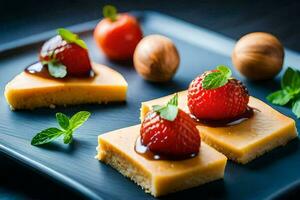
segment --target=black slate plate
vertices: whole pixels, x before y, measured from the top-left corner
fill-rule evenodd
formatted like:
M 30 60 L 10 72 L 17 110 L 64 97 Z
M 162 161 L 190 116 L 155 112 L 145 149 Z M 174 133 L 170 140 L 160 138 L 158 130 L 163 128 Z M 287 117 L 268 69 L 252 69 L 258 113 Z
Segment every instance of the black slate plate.
M 191 80 L 197 75 L 220 64 L 232 66 L 230 55 L 235 41 L 215 33 L 164 15 L 152 12 L 137 12 L 136 14 L 140 19 L 145 35 L 155 33 L 163 34 L 173 39 L 179 50 L 181 57 L 180 69 L 173 80 L 164 84 L 157 84 L 146 82 L 136 74 L 131 64 L 119 64 L 110 62 L 103 57 L 93 42 L 91 30 L 97 22 L 91 22 L 71 27 L 73 31 L 79 32 L 89 46 L 91 58 L 97 62 L 106 64 L 122 73 L 125 77 L 129 84 L 127 103 L 103 105 L 84 105 L 64 108 L 60 107 L 54 110 L 48 109 L 39 109 L 32 111 L 19 111 L 11 112 L 2 94 L 0 98 L 0 151 L 39 171 L 62 184 L 66 185 L 92 199 L 153 199 L 153 197 L 145 193 L 131 181 L 125 178 L 112 168 L 101 163 L 94 159 L 96 153 L 97 139 L 98 134 L 139 123 L 139 108 L 142 101 L 160 97 L 186 88 Z M 224 180 L 216 181 L 203 186 L 163 197 L 161 199 L 181 199 L 188 196 L 196 198 L 223 199 L 252 199 L 273 198 L 294 187 L 300 177 L 300 149 L 299 140 L 296 139 L 284 147 L 278 148 L 246 165 L 235 164 L 229 161 L 226 170 Z M 55 34 L 55 30 L 7 44 L 0 45 L 0 77 L 1 93 L 3 94 L 5 84 L 17 74 L 23 70 L 25 66 L 37 60 L 37 53 L 42 41 Z M 36 132 L 47 127 L 56 125 L 54 117 L 56 112 L 63 112 L 70 115 L 80 110 L 87 110 L 93 113 L 89 121 L 76 133 L 74 142 L 68 146 L 64 145 L 59 141 L 44 147 L 35 147 L 30 145 L 30 141 Z M 234 75 L 244 81 L 252 95 L 266 101 L 265 96 L 279 87 L 279 79 L 263 82 L 250 82 L 239 76 L 233 68 Z M 300 55 L 287 49 L 285 65 L 297 66 L 300 62 Z M 274 106 L 281 112 L 289 116 L 294 117 L 289 109 Z

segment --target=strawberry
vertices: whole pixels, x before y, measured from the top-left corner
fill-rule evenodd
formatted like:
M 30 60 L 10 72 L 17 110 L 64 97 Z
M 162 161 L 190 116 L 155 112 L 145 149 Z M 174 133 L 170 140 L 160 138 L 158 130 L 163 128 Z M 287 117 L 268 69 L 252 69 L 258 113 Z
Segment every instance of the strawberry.
M 188 106 L 190 111 L 196 118 L 204 120 L 228 120 L 233 119 L 242 115 L 248 109 L 249 95 L 247 89 L 241 82 L 231 77 L 231 73 L 230 69 L 224 66 L 218 66 L 217 70 L 209 71 L 195 78 L 191 83 L 188 90 Z
M 140 132 L 142 144 L 146 146 L 151 151 L 158 154 L 175 158 L 180 158 L 199 153 L 200 143 L 200 136 L 196 127 L 196 125 L 189 115 L 180 109 L 177 108 L 177 96 L 176 94 L 166 106 L 154 106 L 153 109 L 154 111 L 149 112 L 142 123 Z
M 43 64 L 47 64 L 49 73 L 56 78 L 64 78 L 67 74 L 71 76 L 86 76 L 90 75 L 91 69 L 91 65 L 86 45 L 83 40 L 79 39 L 77 35 L 65 29 L 58 29 L 58 35 L 45 42 L 40 52 L 40 60 Z

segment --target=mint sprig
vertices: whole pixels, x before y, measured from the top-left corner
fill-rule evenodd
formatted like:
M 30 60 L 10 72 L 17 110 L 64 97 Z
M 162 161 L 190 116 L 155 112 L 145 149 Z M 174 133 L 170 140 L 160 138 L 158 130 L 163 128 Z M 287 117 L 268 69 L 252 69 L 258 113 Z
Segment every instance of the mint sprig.
M 232 74 L 231 70 L 226 66 L 220 65 L 219 67 L 218 65 L 216 71 L 214 71 L 210 73 L 205 76 L 202 82 L 202 86 L 203 88 L 208 90 L 213 89 L 215 89 L 225 85 L 228 81 Z
M 63 28 L 58 28 L 60 29 L 57 29 L 58 36 L 59 34 L 62 38 L 63 39 L 69 43 L 74 43 L 81 47 L 85 49 L 87 49 L 87 46 L 85 42 L 81 39 L 80 39 L 78 35 L 68 30 Z
M 292 112 L 295 114 L 297 118 L 300 118 L 300 100 L 298 99 L 297 101 L 293 102 L 292 108 Z
M 107 5 L 103 7 L 103 15 L 104 17 L 109 19 L 114 22 L 115 21 L 117 20 L 117 11 L 116 7 L 115 7 L 111 5 Z
M 63 131 L 57 128 L 53 127 L 52 128 L 48 128 L 44 130 L 43 130 L 39 133 L 32 139 L 31 144 L 36 146 L 44 144 L 49 143 L 57 138 L 63 134 Z
M 66 66 L 60 63 L 55 60 L 51 60 L 53 61 L 49 61 L 47 62 L 48 70 L 49 74 L 54 77 L 57 78 L 64 78 L 67 74 L 67 70 Z
M 46 144 L 51 142 L 57 138 L 63 135 L 64 136 L 63 140 L 65 144 L 68 144 L 72 142 L 73 138 L 73 132 L 83 124 L 90 117 L 91 113 L 87 111 L 81 111 L 73 115 L 70 120 L 65 114 L 61 113 L 56 113 L 56 119 L 61 128 L 57 128 L 53 127 L 43 130 L 37 134 L 32 138 L 31 144 L 35 146 Z
M 298 117 L 296 118 L 300 118 L 300 72 L 297 70 L 290 67 L 288 67 L 283 76 L 281 80 L 281 90 L 276 91 L 270 94 L 266 97 L 268 101 L 276 105 L 278 105 L 283 106 L 288 104 L 291 103 L 292 107 L 292 112 Z
M 60 113 L 56 113 L 56 119 L 60 126 L 63 130 L 67 130 L 69 128 L 69 124 L 70 124 L 68 116 L 64 115 L 66 114 Z
M 167 104 L 163 106 L 159 105 L 156 105 L 152 106 L 152 108 L 154 112 L 158 112 L 162 118 L 167 120 L 170 121 L 174 121 L 176 119 L 178 112 L 178 95 L 177 92 Z

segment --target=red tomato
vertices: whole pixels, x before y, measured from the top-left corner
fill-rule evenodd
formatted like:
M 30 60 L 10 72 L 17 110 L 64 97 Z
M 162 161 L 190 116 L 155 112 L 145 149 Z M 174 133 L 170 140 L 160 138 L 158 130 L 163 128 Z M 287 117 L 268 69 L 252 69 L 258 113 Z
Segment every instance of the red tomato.
M 98 46 L 99 46 L 109 59 L 116 60 L 127 60 L 132 59 L 134 51 L 137 45 L 142 38 L 143 34 L 139 24 L 135 17 L 125 13 L 118 15 L 116 21 L 112 21 L 110 18 L 105 18 L 99 22 L 94 31 L 94 38 Z

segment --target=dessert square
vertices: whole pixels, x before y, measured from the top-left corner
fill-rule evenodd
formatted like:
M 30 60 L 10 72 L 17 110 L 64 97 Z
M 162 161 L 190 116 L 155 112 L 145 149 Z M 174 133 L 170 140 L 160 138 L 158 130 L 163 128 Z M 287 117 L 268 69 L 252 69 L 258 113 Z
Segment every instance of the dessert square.
M 280 113 L 261 101 L 253 97 L 250 97 L 249 102 L 249 106 L 254 108 L 254 115 L 249 119 L 235 125 L 223 127 L 213 127 L 205 125 L 199 123 L 197 127 L 200 133 L 202 140 L 224 154 L 230 159 L 243 164 L 248 162 L 279 146 L 285 145 L 289 141 L 297 137 L 298 134 L 296 128 L 295 121 L 292 119 Z M 149 111 L 153 105 L 160 105 L 164 104 L 169 100 L 171 96 L 169 96 L 145 102 L 142 103 L 141 112 L 141 121 Z M 187 91 L 178 92 L 179 97 L 178 102 L 180 108 L 189 113 L 189 110 L 187 106 Z
M 73 77 L 61 79 L 39 77 L 35 75 L 23 72 L 18 75 L 6 85 L 4 94 L 8 103 L 12 109 L 33 109 L 41 107 L 52 107 L 57 105 L 61 106 L 78 104 L 101 103 L 120 101 L 126 101 L 127 83 L 121 74 L 106 66 L 94 63 L 93 62 L 92 67 L 95 73 L 94 78 L 79 78 Z
M 223 178 L 227 159 L 224 155 L 218 152 L 203 142 L 201 144 L 200 150 L 198 155 L 192 158 L 181 160 L 171 161 L 173 160 L 151 160 L 139 154 L 135 150 L 135 144 L 140 132 L 140 125 L 125 128 L 100 135 L 97 142 L 99 142 L 97 159 L 110 165 L 124 175 L 132 180 L 143 188 L 146 192 L 150 193 L 155 197 L 197 186 L 218 179 Z

